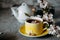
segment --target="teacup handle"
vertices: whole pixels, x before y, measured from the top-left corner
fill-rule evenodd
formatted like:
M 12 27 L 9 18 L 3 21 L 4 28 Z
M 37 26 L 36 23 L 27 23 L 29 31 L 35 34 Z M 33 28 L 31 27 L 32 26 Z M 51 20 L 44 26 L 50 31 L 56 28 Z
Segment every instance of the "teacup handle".
M 48 27 L 46 27 L 50 25 L 46 22 L 45 22 L 42 24 L 46 23 L 47 25 L 44 29 L 43 27 L 43 32 L 45 29 L 46 31 Z

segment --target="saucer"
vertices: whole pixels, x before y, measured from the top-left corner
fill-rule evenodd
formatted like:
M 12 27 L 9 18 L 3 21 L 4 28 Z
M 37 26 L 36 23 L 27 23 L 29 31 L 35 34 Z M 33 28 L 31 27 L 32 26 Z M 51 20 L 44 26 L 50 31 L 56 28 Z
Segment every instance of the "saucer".
M 20 33 L 25 36 L 28 37 L 40 37 L 44 36 L 48 34 L 48 30 L 44 31 L 42 34 L 34 36 L 29 36 L 31 35 L 26 34 L 25 30 L 25 26 L 24 25 L 19 28 L 19 33 Z

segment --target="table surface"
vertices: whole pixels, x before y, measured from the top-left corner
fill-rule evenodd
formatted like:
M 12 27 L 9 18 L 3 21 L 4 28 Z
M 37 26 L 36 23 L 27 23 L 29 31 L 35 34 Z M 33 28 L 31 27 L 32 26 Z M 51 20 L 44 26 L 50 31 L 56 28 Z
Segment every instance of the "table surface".
M 36 38 L 35 36 L 35 38 L 27 37 L 24 36 L 19 33 L 18 31 L 21 25 L 16 19 L 15 17 L 11 15 L 11 10 L 9 9 L 3 9 L 5 10 L 1 10 L 0 13 L 0 32 L 2 32 L 4 33 L 0 35 L 0 40 L 3 40 L 1 39 L 6 40 L 60 40 L 60 38 L 55 37 L 57 36 L 48 35 L 41 37 Z M 60 23 L 60 22 L 59 21 L 59 23 Z

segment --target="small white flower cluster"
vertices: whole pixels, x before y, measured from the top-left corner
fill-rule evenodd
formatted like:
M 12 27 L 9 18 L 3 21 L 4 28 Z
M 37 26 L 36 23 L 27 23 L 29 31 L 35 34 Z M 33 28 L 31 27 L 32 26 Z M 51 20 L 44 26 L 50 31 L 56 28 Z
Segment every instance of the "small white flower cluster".
M 49 29 L 48 27 L 49 33 L 49 34 L 56 35 L 58 37 L 60 37 L 60 27 L 52 24 L 51 23 Z M 53 14 L 50 13 L 50 14 L 45 13 L 43 16 L 43 20 L 45 20 L 49 22 L 54 22 L 53 18 Z
M 55 25 L 56 24 L 52 24 L 48 25 L 51 27 L 48 28 L 49 34 L 54 35 L 58 37 L 60 37 L 60 27 Z M 44 23 L 48 22 L 46 23 L 50 22 L 54 22 L 53 18 L 53 14 L 51 12 L 50 14 L 46 13 L 42 15 L 44 16 L 42 17 L 39 15 L 35 16 L 35 17 L 43 18 L 41 19 L 46 20 Z
M 0 32 L 1 35 L 3 33 L 1 32 Z
M 53 14 L 51 12 L 50 14 L 46 13 L 43 15 L 43 20 L 49 21 L 53 21 Z
M 48 20 L 48 14 L 44 14 L 43 16 L 43 20 L 49 21 Z
M 49 34 L 56 35 L 58 37 L 60 37 L 60 27 L 58 26 L 52 25 L 51 24 L 49 29 L 48 27 L 49 33 Z

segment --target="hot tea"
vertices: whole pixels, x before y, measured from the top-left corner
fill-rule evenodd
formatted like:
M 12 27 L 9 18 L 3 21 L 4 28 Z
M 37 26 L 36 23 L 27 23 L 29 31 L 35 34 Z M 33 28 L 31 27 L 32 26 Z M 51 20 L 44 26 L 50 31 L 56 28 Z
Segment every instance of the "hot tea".
M 35 19 L 30 19 L 28 20 L 27 21 L 27 22 L 32 23 L 40 23 L 40 21 Z

